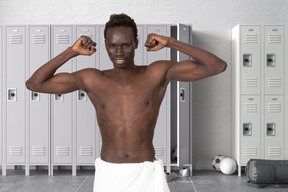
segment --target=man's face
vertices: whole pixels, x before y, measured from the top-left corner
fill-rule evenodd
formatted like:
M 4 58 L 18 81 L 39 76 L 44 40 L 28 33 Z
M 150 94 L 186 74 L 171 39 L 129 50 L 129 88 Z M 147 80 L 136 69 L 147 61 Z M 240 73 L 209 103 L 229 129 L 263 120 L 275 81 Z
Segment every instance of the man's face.
M 134 40 L 134 36 L 133 33 L 132 28 L 128 27 L 124 27 L 120 26 L 122 27 L 118 27 L 108 28 L 105 43 L 106 48 L 109 56 L 114 66 L 115 67 L 124 68 L 135 65 L 134 64 L 134 60 L 135 50 L 138 46 L 138 42 Z

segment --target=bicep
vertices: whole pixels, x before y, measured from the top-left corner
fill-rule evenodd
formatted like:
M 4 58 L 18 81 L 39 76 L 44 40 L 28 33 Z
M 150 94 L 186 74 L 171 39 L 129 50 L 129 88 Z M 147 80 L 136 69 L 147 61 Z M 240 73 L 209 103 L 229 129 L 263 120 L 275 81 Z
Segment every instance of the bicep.
M 198 80 L 213 75 L 213 73 L 209 68 L 204 66 L 205 65 L 200 65 L 193 61 L 187 60 L 179 62 L 175 62 L 168 68 L 166 78 L 171 81 L 172 80 L 183 81 L 185 82 Z
M 72 92 L 81 88 L 82 84 L 82 81 L 77 72 L 73 73 L 60 73 L 56 74 L 52 77 L 40 85 L 37 89 L 38 92 L 48 93 L 55 94 L 62 94 Z

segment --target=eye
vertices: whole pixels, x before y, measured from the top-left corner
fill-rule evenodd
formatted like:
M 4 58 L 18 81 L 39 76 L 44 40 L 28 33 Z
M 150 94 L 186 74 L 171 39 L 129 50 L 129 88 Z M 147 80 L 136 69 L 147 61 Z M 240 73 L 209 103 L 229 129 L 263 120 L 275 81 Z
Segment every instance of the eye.
M 110 44 L 109 47 L 112 48 L 116 48 L 117 46 L 113 44 Z
M 127 48 L 131 46 L 130 44 L 125 44 L 121 47 L 123 48 Z

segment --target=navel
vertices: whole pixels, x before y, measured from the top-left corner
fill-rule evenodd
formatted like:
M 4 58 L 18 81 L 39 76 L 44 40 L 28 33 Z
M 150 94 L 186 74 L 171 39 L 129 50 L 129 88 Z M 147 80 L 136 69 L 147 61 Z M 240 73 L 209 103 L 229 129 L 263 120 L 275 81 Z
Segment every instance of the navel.
M 105 104 L 101 104 L 101 108 L 105 109 L 104 108 L 106 107 Z
M 145 100 L 144 104 L 147 105 L 149 105 L 149 100 Z

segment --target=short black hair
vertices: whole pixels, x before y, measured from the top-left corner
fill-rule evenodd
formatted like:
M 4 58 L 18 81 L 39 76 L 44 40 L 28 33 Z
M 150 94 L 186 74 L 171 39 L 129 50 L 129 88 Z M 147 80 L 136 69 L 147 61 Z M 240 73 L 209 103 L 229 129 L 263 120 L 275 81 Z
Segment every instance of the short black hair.
M 133 19 L 129 16 L 123 13 L 121 14 L 113 14 L 110 16 L 110 20 L 106 23 L 104 31 L 104 38 L 106 39 L 107 32 L 109 28 L 118 27 L 118 26 L 131 27 L 133 31 L 134 36 L 134 40 L 136 41 L 138 36 L 138 32 L 136 24 Z

